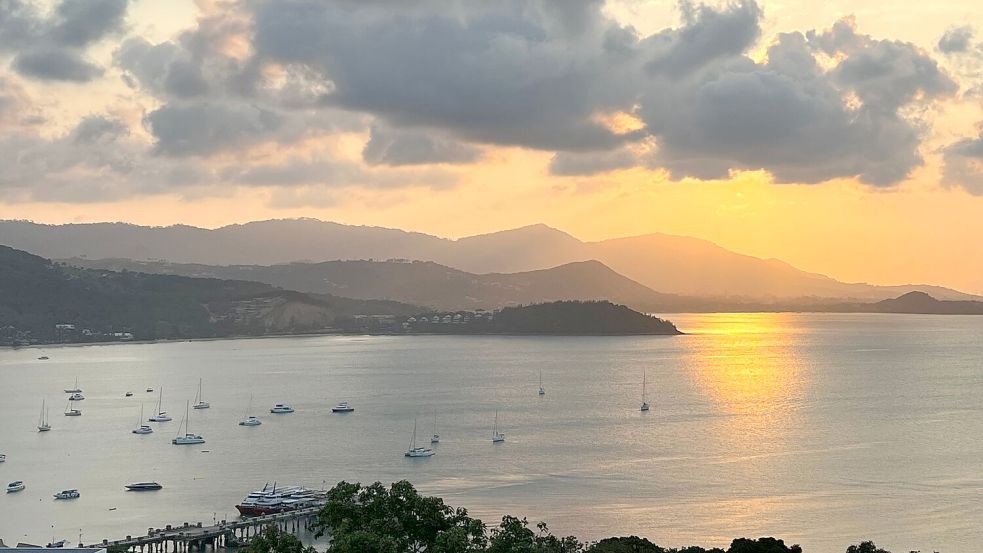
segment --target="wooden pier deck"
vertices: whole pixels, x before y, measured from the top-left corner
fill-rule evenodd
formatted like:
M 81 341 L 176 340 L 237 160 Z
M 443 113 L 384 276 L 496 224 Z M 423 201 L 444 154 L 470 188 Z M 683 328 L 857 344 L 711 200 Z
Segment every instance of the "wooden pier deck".
M 167 525 L 163 528 L 149 528 L 147 535 L 135 537 L 131 536 L 118 540 L 106 540 L 85 547 L 109 548 L 137 553 L 181 553 L 195 551 L 203 551 L 210 546 L 213 550 L 226 547 L 244 545 L 268 526 L 272 524 L 284 531 L 296 533 L 310 528 L 321 506 L 316 506 L 289 512 L 245 518 L 233 521 L 223 520 L 214 525 L 204 526 L 200 522 L 196 524 L 184 523 L 178 526 Z

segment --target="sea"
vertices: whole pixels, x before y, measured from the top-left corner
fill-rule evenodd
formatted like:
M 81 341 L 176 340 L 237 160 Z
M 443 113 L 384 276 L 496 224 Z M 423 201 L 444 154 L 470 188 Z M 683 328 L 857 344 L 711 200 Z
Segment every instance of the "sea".
M 983 317 L 858 314 L 681 314 L 669 316 L 686 335 L 615 337 L 451 336 L 322 336 L 0 349 L 0 454 L 0 481 L 24 480 L 25 491 L 0 496 L 0 538 L 8 545 L 65 539 L 88 544 L 146 533 L 150 527 L 236 518 L 235 505 L 249 492 L 270 484 L 328 488 L 340 481 L 411 481 L 423 494 L 436 495 L 494 526 L 505 513 L 547 523 L 552 533 L 590 540 L 636 534 L 664 546 L 727 546 L 733 538 L 771 536 L 802 545 L 806 552 L 840 552 L 866 538 L 891 551 L 983 552 Z M 201 446 L 172 446 L 200 380 L 208 410 L 190 410 L 189 430 L 207 439 Z M 431 458 L 405 458 L 415 424 L 419 444 L 427 446 L 435 427 L 441 438 Z M 151 424 L 156 432 L 141 437 L 130 430 L 154 412 L 159 399 L 174 421 Z M 85 396 L 79 417 L 62 416 L 76 379 Z M 152 480 L 164 485 L 159 492 L 126 492 L 124 484 Z M 51 432 L 36 432 L 43 399 L 50 408 Z M 80 499 L 55 502 L 53 493 L 77 487 Z M 353 414 L 333 414 L 330 407 L 343 400 L 353 403 Z M 237 426 L 246 414 L 262 418 L 260 427 Z M 276 402 L 293 405 L 293 414 L 270 414 Z M 496 415 L 505 443 L 491 442 Z M 651 410 L 642 413 L 643 380 Z

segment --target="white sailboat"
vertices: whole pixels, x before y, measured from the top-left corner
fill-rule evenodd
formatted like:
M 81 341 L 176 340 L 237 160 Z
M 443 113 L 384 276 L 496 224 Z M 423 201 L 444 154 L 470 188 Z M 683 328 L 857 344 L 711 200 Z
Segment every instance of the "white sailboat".
M 74 402 L 70 399 L 67 406 L 66 405 L 66 410 L 64 414 L 66 416 L 81 416 L 81 411 L 74 407 Z
M 163 410 L 162 403 L 162 386 L 159 392 L 159 399 L 156 408 L 156 414 L 148 418 L 149 422 L 167 422 L 173 419 Z
M 643 370 L 643 383 L 642 398 L 642 402 L 640 407 L 640 411 L 645 412 L 650 411 L 650 406 L 647 401 L 646 388 L 646 374 Z
M 546 394 L 545 388 L 543 387 L 542 378 L 542 370 L 540 370 L 539 373 L 539 386 L 538 395 L 543 396 Z
M 248 427 L 261 425 L 262 423 L 258 418 L 252 415 L 248 415 L 252 410 L 253 395 L 250 396 L 249 405 L 247 411 L 247 415 L 237 423 L 241 426 L 248 426 Z
M 143 404 L 141 404 L 141 409 L 137 427 L 130 431 L 134 434 L 138 434 L 143 435 L 153 433 L 153 428 L 148 425 L 143 423 L 143 414 L 144 416 Z
M 431 444 L 436 444 L 440 442 L 440 437 L 437 431 L 437 416 L 435 408 L 434 410 L 434 414 L 433 433 L 431 439 Z
M 43 432 L 50 431 L 51 427 L 48 420 L 48 415 L 45 401 L 43 398 L 41 412 L 39 419 L 39 423 L 37 427 L 39 432 Z
M 434 450 L 430 448 L 426 448 L 416 445 L 417 426 L 417 422 L 415 418 L 414 423 L 414 428 L 411 441 L 408 449 L 404 454 L 405 457 L 411 457 L 415 458 L 422 457 L 429 457 L 435 454 Z
M 186 405 L 186 415 L 183 422 L 185 429 L 185 434 L 179 435 L 171 441 L 173 445 L 187 445 L 202 444 L 206 442 L 203 437 L 190 432 L 190 401 Z
M 505 435 L 499 432 L 498 427 L 498 411 L 496 411 L 495 422 L 492 439 L 492 443 L 500 443 L 505 441 Z
M 210 404 L 204 401 L 202 395 L 202 380 L 200 377 L 198 391 L 193 408 L 196 409 L 206 409 L 210 408 Z
M 69 389 L 65 389 L 64 392 L 72 394 L 81 393 L 82 391 L 78 386 L 78 377 L 76 376 L 75 380 L 75 384 L 73 388 Z

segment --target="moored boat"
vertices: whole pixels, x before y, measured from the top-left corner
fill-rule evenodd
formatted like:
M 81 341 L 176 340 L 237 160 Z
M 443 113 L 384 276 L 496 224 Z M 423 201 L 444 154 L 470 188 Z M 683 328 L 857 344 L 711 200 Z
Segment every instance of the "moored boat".
M 344 401 L 331 408 L 333 413 L 346 413 L 354 411 L 354 407 L 347 401 Z
M 59 500 L 75 499 L 81 496 L 77 489 L 68 489 L 54 494 L 54 499 Z
M 286 404 L 282 404 L 278 403 L 274 407 L 270 409 L 270 413 L 280 414 L 293 413 L 294 409 L 290 406 Z
M 25 482 L 18 480 L 8 484 L 6 488 L 6 493 L 12 493 L 21 491 L 25 489 Z
M 151 491 L 158 490 L 162 489 L 162 485 L 156 482 L 139 482 L 136 483 L 125 485 L 125 488 L 130 491 Z

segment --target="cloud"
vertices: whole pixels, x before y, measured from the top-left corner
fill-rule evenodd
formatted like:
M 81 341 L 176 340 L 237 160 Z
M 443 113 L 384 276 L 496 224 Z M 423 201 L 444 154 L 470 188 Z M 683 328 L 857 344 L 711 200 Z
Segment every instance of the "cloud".
M 946 54 L 961 53 L 969 51 L 974 34 L 974 30 L 969 26 L 960 26 L 947 29 L 938 42 L 937 47 L 939 51 Z
M 976 138 L 964 138 L 950 145 L 943 150 L 944 164 L 944 174 L 943 181 L 947 186 L 960 187 L 977 196 L 983 196 L 983 130 Z
M 21 75 L 40 80 L 79 82 L 88 82 L 102 75 L 103 69 L 85 57 L 85 50 L 91 45 L 111 35 L 123 30 L 128 0 L 61 0 L 49 14 L 43 14 L 34 4 L 18 0 L 1 0 L 0 5 L 0 53 L 6 52 L 14 55 L 12 67 Z
M 442 137 L 434 136 L 427 132 L 384 129 L 374 125 L 371 130 L 370 138 L 362 152 L 364 161 L 370 165 L 386 165 L 395 166 L 443 163 L 452 164 L 473 162 L 479 157 L 480 151 L 475 147 Z
M 596 152 L 558 152 L 551 158 L 549 166 L 550 174 L 557 176 L 589 176 L 621 169 L 625 169 L 641 165 L 638 153 L 628 148 L 622 148 L 617 150 Z
M 272 137 L 281 126 L 282 120 L 276 113 L 256 106 L 246 105 L 228 105 L 204 103 L 184 104 L 168 104 L 148 114 L 144 122 L 156 139 L 154 149 L 157 153 L 173 156 L 206 156 L 220 151 L 231 150 L 259 143 Z

